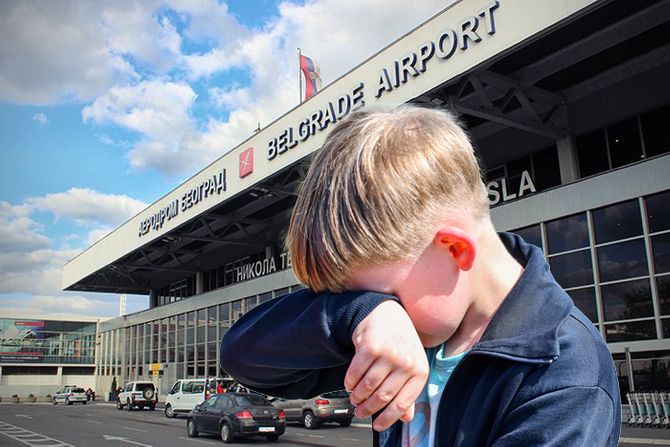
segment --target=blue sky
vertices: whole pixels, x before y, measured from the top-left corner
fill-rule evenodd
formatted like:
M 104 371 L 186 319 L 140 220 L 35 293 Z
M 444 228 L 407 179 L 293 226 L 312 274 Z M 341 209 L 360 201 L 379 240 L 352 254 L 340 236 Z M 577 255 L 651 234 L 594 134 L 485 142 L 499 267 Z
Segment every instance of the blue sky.
M 96 2 L 69 0 L 46 2 L 3 0 L 0 4 L 0 312 L 11 310 L 37 315 L 66 314 L 113 316 L 118 313 L 118 295 L 61 291 L 62 264 L 248 137 L 259 124 L 269 123 L 298 103 L 296 47 L 318 63 L 324 86 L 446 6 L 451 1 L 345 0 L 276 1 L 272 0 L 103 0 Z M 147 308 L 147 297 L 133 296 L 128 298 L 128 312 Z

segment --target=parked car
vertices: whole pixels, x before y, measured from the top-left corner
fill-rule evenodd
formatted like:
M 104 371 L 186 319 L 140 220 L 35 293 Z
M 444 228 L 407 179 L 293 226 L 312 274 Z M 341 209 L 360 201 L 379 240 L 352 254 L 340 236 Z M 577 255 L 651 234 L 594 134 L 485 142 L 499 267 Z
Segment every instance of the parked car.
M 275 398 L 272 402 L 275 406 L 284 410 L 286 414 L 287 421 L 299 421 L 308 429 L 312 429 L 317 428 L 318 424 L 325 422 L 338 422 L 341 426 L 346 427 L 350 426 L 353 418 L 355 407 L 351 404 L 349 394 L 346 390 L 341 390 L 322 394 L 310 399 L 289 399 Z
M 178 380 L 169 391 L 166 400 L 165 411 L 165 416 L 169 418 L 173 418 L 179 413 L 187 413 L 194 409 L 196 405 L 200 404 L 216 394 L 217 383 L 222 380 L 223 386 L 226 390 L 233 379 L 226 378 L 211 378 L 209 379 L 201 378 L 199 379 L 186 379 Z
M 76 402 L 82 403 L 85 406 L 87 402 L 87 398 L 85 390 L 83 388 L 75 386 L 65 386 L 54 394 L 52 398 L 52 403 L 55 405 L 60 402 L 63 402 L 69 405 L 71 405 Z
M 128 411 L 132 411 L 135 408 L 147 408 L 150 410 L 154 410 L 158 399 L 158 393 L 153 382 L 149 381 L 137 381 L 133 382 L 129 382 L 117 396 L 117 409 L 121 410 L 125 407 Z
M 285 412 L 274 406 L 266 399 L 258 394 L 248 393 L 223 393 L 211 397 L 203 403 L 197 405 L 189 414 L 187 421 L 187 433 L 189 437 L 194 437 L 202 433 L 218 434 L 224 443 L 231 443 L 236 438 L 258 436 L 263 436 L 269 441 L 277 441 L 285 431 L 286 421 Z

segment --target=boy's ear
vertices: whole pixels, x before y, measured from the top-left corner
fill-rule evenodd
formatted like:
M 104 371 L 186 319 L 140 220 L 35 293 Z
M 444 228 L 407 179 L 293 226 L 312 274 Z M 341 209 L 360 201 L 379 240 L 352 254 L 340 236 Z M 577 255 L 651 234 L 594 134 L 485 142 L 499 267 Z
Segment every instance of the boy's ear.
M 448 226 L 438 230 L 434 238 L 434 243 L 440 248 L 448 250 L 449 254 L 459 268 L 465 271 L 469 270 L 472 266 L 476 257 L 476 244 L 474 239 L 466 232 L 460 228 L 453 226 Z

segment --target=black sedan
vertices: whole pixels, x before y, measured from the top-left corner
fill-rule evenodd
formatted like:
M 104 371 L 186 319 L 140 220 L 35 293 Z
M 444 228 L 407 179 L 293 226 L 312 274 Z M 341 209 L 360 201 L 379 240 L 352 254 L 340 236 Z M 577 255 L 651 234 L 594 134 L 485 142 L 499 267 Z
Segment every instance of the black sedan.
M 277 441 L 281 435 L 285 432 L 286 420 L 285 412 L 275 407 L 266 399 L 258 394 L 246 393 L 224 393 L 213 396 L 203 403 L 196 406 L 189 414 L 187 421 L 187 432 L 189 437 L 194 437 L 201 433 L 219 434 L 224 443 L 230 443 L 237 437 L 263 436 L 270 441 Z

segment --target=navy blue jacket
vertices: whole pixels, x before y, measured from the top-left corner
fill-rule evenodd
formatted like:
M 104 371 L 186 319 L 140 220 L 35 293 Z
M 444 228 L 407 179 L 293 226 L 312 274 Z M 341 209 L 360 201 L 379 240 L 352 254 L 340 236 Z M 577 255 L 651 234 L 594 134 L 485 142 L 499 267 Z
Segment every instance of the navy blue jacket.
M 621 420 L 619 389 L 612 358 L 602 338 L 593 325 L 574 305 L 552 276 L 540 250 L 514 235 L 502 233 L 501 238 L 509 251 L 526 269 L 491 320 L 483 335 L 455 369 L 442 395 L 438 411 L 435 446 L 617 446 Z M 242 383 L 267 394 L 290 398 L 314 396 L 323 392 L 343 388 L 343 379 L 354 352 L 351 335 L 356 326 L 379 303 L 396 297 L 368 292 L 352 292 L 341 294 L 314 294 L 306 289 L 264 303 L 246 314 L 224 335 L 221 347 L 222 368 Z M 388 429 L 374 436 L 374 444 L 386 447 L 400 447 L 401 425 L 400 421 Z

